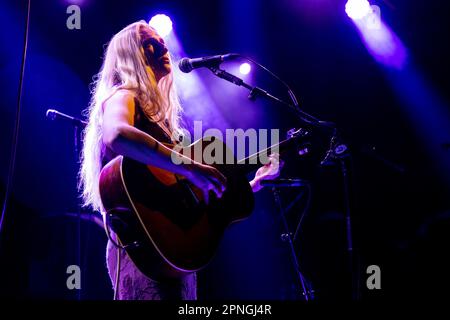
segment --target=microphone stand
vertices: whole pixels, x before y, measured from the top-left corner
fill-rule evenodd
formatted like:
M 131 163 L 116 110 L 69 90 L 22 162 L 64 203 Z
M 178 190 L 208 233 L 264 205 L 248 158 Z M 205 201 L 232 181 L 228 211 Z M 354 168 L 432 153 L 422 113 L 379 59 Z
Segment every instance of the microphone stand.
M 359 278 L 360 280 L 359 260 L 355 253 L 355 250 L 353 242 L 352 229 L 352 201 L 351 196 L 352 194 L 351 189 L 352 185 L 351 182 L 352 178 L 350 173 L 350 169 L 352 165 L 352 159 L 347 145 L 343 143 L 336 128 L 331 139 L 329 148 L 324 158 L 321 162 L 321 167 L 339 165 L 343 182 L 345 209 L 346 246 L 348 262 L 348 266 L 351 278 L 351 284 L 352 300 L 360 300 L 360 289 Z
M 295 249 L 292 234 L 289 229 L 288 223 L 285 215 L 286 211 L 282 204 L 280 194 L 280 187 L 302 187 L 306 185 L 306 183 L 299 179 L 277 179 L 275 180 L 263 180 L 261 183 L 262 186 L 272 187 L 272 192 L 274 196 L 275 201 L 277 205 L 282 222 L 284 231 L 281 235 L 281 240 L 288 244 L 292 261 L 300 286 L 305 301 L 309 301 L 314 299 L 314 292 L 307 283 L 300 269 L 300 264 L 298 255 Z
M 231 74 L 224 70 L 219 68 L 219 64 L 212 66 L 208 67 L 216 76 L 232 83 L 238 86 L 242 86 L 250 91 L 248 98 L 253 101 L 258 97 L 263 97 L 288 107 L 295 111 L 300 120 L 309 126 L 323 129 L 332 130 L 333 134 L 330 143 L 330 147 L 320 165 L 339 163 L 341 172 L 343 178 L 346 230 L 346 238 L 349 269 L 351 277 L 352 289 L 352 300 L 360 300 L 359 275 L 359 268 L 358 261 L 355 257 L 353 245 L 352 226 L 351 218 L 352 218 L 351 210 L 352 206 L 351 201 L 351 182 L 349 170 L 346 160 L 351 158 L 349 150 L 347 145 L 343 143 L 339 136 L 337 127 L 334 123 L 320 120 L 300 109 L 298 105 L 294 106 L 258 87 L 248 84 L 238 77 Z
M 81 122 L 72 121 L 73 126 L 74 130 L 74 149 L 75 157 L 77 165 L 79 165 L 80 149 L 80 144 L 81 138 L 80 136 L 82 128 L 81 127 Z M 77 202 L 77 206 L 76 211 L 78 216 L 77 217 L 77 230 L 78 244 L 77 242 L 78 255 L 77 260 L 78 258 L 78 264 L 83 273 L 84 277 L 85 275 L 84 271 L 86 270 L 81 269 L 81 218 L 82 220 L 81 214 L 81 210 L 78 200 Z M 81 300 L 81 288 L 79 288 L 77 296 L 78 300 Z
M 243 81 L 242 79 L 231 74 L 224 70 L 217 67 L 209 67 L 210 70 L 218 77 L 225 80 L 230 82 L 238 86 L 242 86 L 250 91 L 250 93 L 248 97 L 251 101 L 255 101 L 257 97 L 263 97 L 288 107 L 292 109 L 295 113 L 296 112 L 300 119 L 307 124 L 314 127 L 320 127 L 330 129 L 335 129 L 335 124 L 330 122 L 322 121 L 307 113 L 299 108 L 298 106 L 294 106 L 277 97 L 262 89 L 256 86 L 252 86 Z
M 88 123 L 78 118 L 56 111 L 58 110 L 49 109 L 46 113 L 47 118 L 53 120 L 60 119 L 71 123 L 73 127 L 73 131 L 74 153 L 77 165 L 79 164 L 81 137 L 81 132 L 86 125 Z M 81 208 L 77 200 L 76 216 L 77 214 L 77 235 L 78 239 L 77 244 L 77 262 L 84 275 L 86 270 L 81 269 L 81 223 L 82 217 Z M 81 288 L 77 292 L 77 299 L 81 301 Z

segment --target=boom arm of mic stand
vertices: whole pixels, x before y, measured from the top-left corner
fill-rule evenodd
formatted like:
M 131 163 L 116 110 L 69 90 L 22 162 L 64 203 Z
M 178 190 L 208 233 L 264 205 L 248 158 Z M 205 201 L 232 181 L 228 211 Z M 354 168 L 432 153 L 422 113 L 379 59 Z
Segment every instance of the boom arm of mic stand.
M 238 86 L 244 87 L 250 91 L 248 98 L 253 101 L 259 96 L 264 97 L 268 99 L 284 105 L 294 110 L 302 121 L 312 126 L 330 129 L 335 129 L 335 124 L 330 122 L 322 121 L 294 106 L 277 97 L 262 89 L 256 86 L 252 86 L 240 78 L 231 74 L 224 70 L 219 68 L 213 67 L 208 68 L 213 72 L 213 74 L 220 78 L 230 82 Z

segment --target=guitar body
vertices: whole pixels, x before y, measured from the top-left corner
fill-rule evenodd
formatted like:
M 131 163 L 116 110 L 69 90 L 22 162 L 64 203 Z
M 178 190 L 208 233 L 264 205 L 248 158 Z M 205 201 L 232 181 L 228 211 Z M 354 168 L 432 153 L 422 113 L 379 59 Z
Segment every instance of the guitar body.
M 202 192 L 182 177 L 165 170 L 144 164 L 122 156 L 118 156 L 109 162 L 101 171 L 99 185 L 102 202 L 107 214 L 108 224 L 124 246 L 137 242 L 138 246 L 128 246 L 127 251 L 128 255 L 142 273 L 153 279 L 178 278 L 201 269 L 211 260 L 227 227 L 233 222 L 247 218 L 252 212 L 254 205 L 253 193 L 245 174 L 240 170 L 239 165 L 213 164 L 227 179 L 227 188 L 220 200 L 211 194 L 209 204 L 204 204 Z M 219 139 L 203 138 L 179 152 L 189 156 L 195 154 L 194 150 L 202 150 L 216 146 L 223 149 L 222 164 L 227 156 L 235 160 L 230 150 Z

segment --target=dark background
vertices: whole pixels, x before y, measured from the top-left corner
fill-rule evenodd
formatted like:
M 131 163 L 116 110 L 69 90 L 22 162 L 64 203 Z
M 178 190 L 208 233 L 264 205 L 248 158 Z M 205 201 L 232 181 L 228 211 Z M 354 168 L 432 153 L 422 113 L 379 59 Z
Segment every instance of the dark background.
M 449 187 L 444 165 L 448 159 L 450 136 L 447 131 L 435 135 L 439 141 L 428 141 L 426 132 L 434 130 L 432 122 L 419 126 L 410 115 L 415 111 L 398 95 L 396 83 L 408 88 L 408 78 L 379 65 L 368 53 L 353 24 L 344 11 L 345 0 L 217 1 L 93 1 L 33 0 L 32 4 L 28 53 L 25 76 L 19 143 L 12 198 L 1 237 L 0 295 L 7 297 L 47 299 L 112 299 L 112 291 L 104 263 L 106 237 L 103 230 L 91 221 L 81 221 L 79 236 L 77 219 L 66 214 L 77 210 L 76 176 L 78 168 L 73 146 L 73 128 L 65 122 L 52 122 L 45 118 L 45 111 L 51 107 L 78 117 L 89 102 L 89 85 L 100 67 L 104 46 L 112 36 L 127 24 L 142 19 L 149 20 L 155 13 L 166 13 L 172 17 L 176 33 L 190 57 L 236 52 L 249 56 L 265 65 L 290 84 L 306 111 L 339 125 L 353 155 L 354 239 L 360 261 L 361 294 L 364 299 L 388 299 L 406 297 L 442 297 L 450 283 L 447 260 L 450 229 Z M 216 257 L 209 267 L 199 273 L 199 299 L 296 299 L 288 250 L 279 237 L 281 226 L 271 192 L 265 189 L 256 195 L 257 207 L 251 218 L 230 228 Z M 304 273 L 314 288 L 318 300 L 351 299 L 345 251 L 345 233 L 342 178 L 337 167 L 322 168 L 319 163 L 327 144 L 327 134 L 316 132 L 311 155 L 303 159 L 293 156 L 287 157 L 283 177 L 297 177 L 309 180 L 312 185 L 311 205 L 296 243 Z M 383 19 L 397 34 L 409 51 L 409 63 L 447 112 L 450 99 L 449 64 L 449 4 L 445 1 L 419 1 L 392 0 L 371 2 L 380 6 Z M 26 1 L 2 1 L 0 13 L 0 86 L 2 93 L 0 104 L 0 191 L 3 199 L 10 153 L 25 23 Z M 215 96 L 220 111 L 231 127 L 280 128 L 282 133 L 300 124 L 285 107 L 262 101 L 240 107 L 246 96 L 243 88 L 231 88 L 242 93 L 236 101 Z M 73 264 L 80 264 L 82 271 L 82 291 L 76 292 L 66 289 L 66 267 Z M 379 265 L 382 272 L 382 291 L 365 290 L 366 267 L 373 264 Z M 66 8 L 71 3 L 80 4 L 82 16 L 82 30 L 68 30 Z M 288 215 L 293 226 L 306 203 L 306 194 Z M 276 93 L 282 92 L 274 82 L 263 77 L 253 82 Z M 431 112 L 435 104 L 423 98 L 415 103 L 426 112 Z M 300 190 L 282 191 L 283 202 L 288 203 Z M 231 86 L 209 77 L 206 86 Z M 440 145 L 439 153 L 431 153 L 427 147 L 431 143 Z M 256 116 L 243 124 L 241 112 Z M 407 94 L 414 98 L 416 88 L 411 88 Z

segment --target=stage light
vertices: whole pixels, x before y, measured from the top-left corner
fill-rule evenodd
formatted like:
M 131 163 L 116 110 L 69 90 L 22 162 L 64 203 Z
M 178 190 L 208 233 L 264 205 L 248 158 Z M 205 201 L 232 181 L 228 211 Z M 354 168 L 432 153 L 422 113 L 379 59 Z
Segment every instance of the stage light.
M 241 64 L 239 70 L 241 74 L 246 75 L 250 73 L 251 69 L 251 68 L 250 64 L 246 63 L 242 63 L 244 64 Z
M 80 6 L 82 5 L 87 1 L 85 0 L 64 0 L 64 2 L 68 5 L 76 5 Z
M 358 0 L 349 0 L 346 7 L 346 11 L 352 19 L 359 32 L 362 39 L 367 49 L 377 62 L 387 67 L 397 69 L 401 69 L 406 65 L 408 53 L 402 42 L 397 36 L 393 30 L 382 21 L 380 8 L 377 6 L 372 6 L 365 0 L 360 0 L 356 2 Z M 361 4 L 365 2 L 365 6 Z
M 372 9 L 370 4 L 368 0 L 348 0 L 348 1 L 345 6 L 345 10 L 347 14 L 350 18 L 354 20 L 358 20 L 362 19 L 366 17 L 371 13 L 372 13 Z
M 162 14 L 158 14 L 154 16 L 153 16 L 149 22 L 149 25 L 155 29 L 161 37 L 164 37 L 168 35 L 172 30 L 172 22 L 170 18 L 166 15 Z

